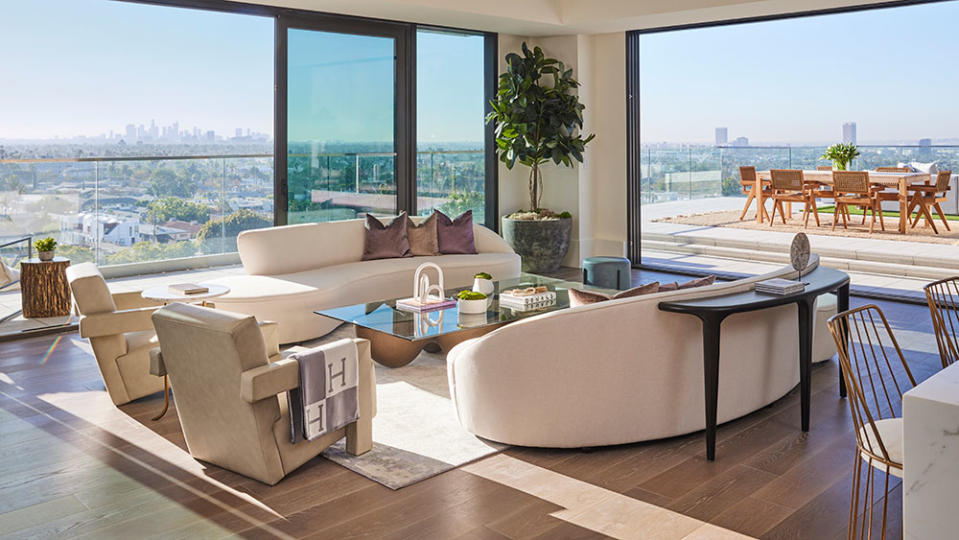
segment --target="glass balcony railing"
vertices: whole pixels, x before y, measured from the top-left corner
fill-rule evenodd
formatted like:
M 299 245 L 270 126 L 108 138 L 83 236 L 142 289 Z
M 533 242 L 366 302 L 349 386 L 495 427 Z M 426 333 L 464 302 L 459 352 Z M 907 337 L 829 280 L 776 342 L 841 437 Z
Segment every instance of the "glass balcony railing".
M 647 203 L 732 196 L 743 196 L 739 183 L 739 166 L 755 166 L 759 171 L 773 168 L 796 169 L 813 169 L 821 165 L 832 165 L 829 161 L 820 159 L 827 146 L 691 146 L 666 148 L 644 147 L 642 151 L 642 202 Z M 901 163 L 937 163 L 940 169 L 959 171 L 959 145 L 909 146 L 882 146 L 860 145 L 861 156 L 854 161 L 851 168 L 855 170 L 869 170 L 879 166 L 895 166 Z
M 74 263 L 92 261 L 104 266 L 187 258 L 236 252 L 236 236 L 243 230 L 271 226 L 274 221 L 274 163 L 273 154 L 236 154 L 215 156 L 152 157 L 89 157 L 58 159 L 0 159 L 0 243 L 27 236 L 35 239 L 50 236 L 58 241 L 57 255 L 69 257 Z M 365 211 L 392 213 L 395 209 L 395 192 L 393 176 L 393 155 L 370 152 L 288 156 L 291 165 L 302 161 L 316 173 L 301 179 L 311 222 L 353 218 Z M 417 153 L 418 207 L 424 213 L 436 208 L 454 214 L 473 208 L 475 220 L 482 223 L 485 179 L 483 150 L 430 150 Z M 23 242 L 0 249 L 0 257 L 9 264 L 25 256 Z M 352 203 L 332 207 L 324 202 L 328 194 L 348 195 Z

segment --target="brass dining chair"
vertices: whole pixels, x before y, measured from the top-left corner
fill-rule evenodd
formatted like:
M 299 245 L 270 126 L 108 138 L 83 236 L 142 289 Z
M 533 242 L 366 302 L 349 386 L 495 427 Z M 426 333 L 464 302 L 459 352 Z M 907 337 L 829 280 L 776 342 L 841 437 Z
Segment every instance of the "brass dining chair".
M 943 368 L 947 367 L 959 360 L 959 317 L 959 275 L 929 283 L 924 287 Z
M 786 213 L 783 203 L 800 202 L 804 203 L 804 227 L 808 227 L 810 213 L 814 216 L 817 226 L 820 225 L 814 191 L 819 184 L 815 182 L 805 182 L 802 170 L 784 169 L 774 169 L 769 171 L 771 176 L 771 191 L 770 198 L 774 200 L 770 221 L 772 227 L 777 208 L 779 210 L 783 224 L 786 224 Z
M 908 186 L 908 190 L 913 193 L 909 206 L 907 216 L 911 217 L 914 210 L 918 207 L 918 211 L 910 227 L 915 228 L 921 217 L 925 219 L 927 224 L 931 226 L 935 234 L 939 234 L 929 208 L 935 209 L 947 231 L 951 230 L 946 217 L 940 204 L 947 201 L 947 197 L 950 187 L 952 171 L 946 171 L 939 171 L 934 185 L 920 184 L 913 184 Z
M 880 203 L 877 193 L 882 189 L 870 184 L 868 171 L 833 171 L 833 185 L 835 205 L 832 229 L 834 230 L 840 218 L 842 219 L 843 227 L 848 228 L 847 219 L 849 206 L 855 206 L 863 208 L 864 216 L 868 210 L 872 211 L 869 233 L 873 233 L 877 212 L 882 231 L 885 231 L 883 216 L 879 207 Z
M 740 166 L 740 182 L 743 194 L 747 194 L 747 199 L 739 219 L 742 222 L 751 205 L 753 200 L 757 198 L 758 211 L 762 211 L 765 220 L 770 218 L 764 204 L 759 206 L 756 191 L 756 182 L 757 174 L 755 166 Z M 762 184 L 764 198 L 769 196 L 768 182 L 764 181 Z
M 854 459 L 852 489 L 849 513 L 848 538 L 862 537 L 871 538 L 873 526 L 873 512 L 878 481 L 874 481 L 874 469 L 885 473 L 881 530 L 881 537 L 885 539 L 888 508 L 889 476 L 903 478 L 903 445 L 902 394 L 917 384 L 887 321 L 881 310 L 875 305 L 867 305 L 840 313 L 830 318 L 827 323 L 836 345 L 843 379 L 845 383 L 856 436 L 856 455 Z M 867 463 L 865 485 L 861 481 L 863 462 Z

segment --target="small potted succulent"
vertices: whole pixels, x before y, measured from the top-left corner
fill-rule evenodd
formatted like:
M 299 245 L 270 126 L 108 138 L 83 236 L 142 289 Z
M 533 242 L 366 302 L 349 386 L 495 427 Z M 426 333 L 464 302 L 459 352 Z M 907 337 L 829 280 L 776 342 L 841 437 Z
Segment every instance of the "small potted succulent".
M 474 275 L 474 281 L 472 289 L 473 291 L 482 293 L 488 296 L 492 295 L 495 289 L 491 274 L 485 272 L 481 272 Z
M 456 295 L 458 312 L 464 314 L 475 314 L 484 313 L 487 309 L 489 301 L 489 297 L 485 293 L 468 290 L 463 290 Z
M 40 261 L 52 261 L 54 257 L 54 254 L 57 243 L 52 237 L 47 237 L 47 238 L 38 240 L 34 242 L 34 247 L 38 253 L 38 257 Z

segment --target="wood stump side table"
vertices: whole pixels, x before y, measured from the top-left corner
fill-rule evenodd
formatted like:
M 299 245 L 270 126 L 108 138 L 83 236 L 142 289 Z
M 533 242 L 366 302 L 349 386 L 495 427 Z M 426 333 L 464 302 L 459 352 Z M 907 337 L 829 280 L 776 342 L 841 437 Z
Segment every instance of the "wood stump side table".
M 71 315 L 71 294 L 65 272 L 66 268 L 70 265 L 70 260 L 63 257 L 56 257 L 51 261 L 41 261 L 37 259 L 24 260 L 20 262 L 21 273 L 20 277 L 22 313 L 24 318 L 39 318 L 65 316 Z

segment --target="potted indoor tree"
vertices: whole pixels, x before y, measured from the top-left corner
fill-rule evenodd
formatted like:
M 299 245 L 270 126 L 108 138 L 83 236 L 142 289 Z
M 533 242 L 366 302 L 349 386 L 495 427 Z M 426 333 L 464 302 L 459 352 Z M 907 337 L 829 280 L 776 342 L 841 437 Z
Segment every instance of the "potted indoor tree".
M 491 102 L 492 109 L 485 121 L 494 123 L 497 158 L 511 170 L 517 162 L 529 168 L 529 208 L 503 217 L 502 228 L 504 238 L 522 258 L 522 270 L 532 272 L 549 272 L 557 269 L 568 251 L 572 225 L 570 212 L 557 213 L 541 207 L 543 184 L 541 167 L 550 161 L 558 165 L 572 166 L 574 159 L 582 163 L 585 146 L 595 135 L 583 136 L 580 132 L 583 125 L 583 106 L 574 90 L 580 85 L 573 77 L 573 72 L 557 59 L 547 58 L 540 47 L 530 50 L 524 41 L 521 55 L 512 52 L 506 55 L 507 70 L 500 75 L 496 97 Z
M 829 160 L 833 162 L 835 168 L 842 171 L 846 170 L 853 160 L 861 154 L 856 145 L 851 143 L 837 143 L 827 148 L 825 152 L 820 159 Z

